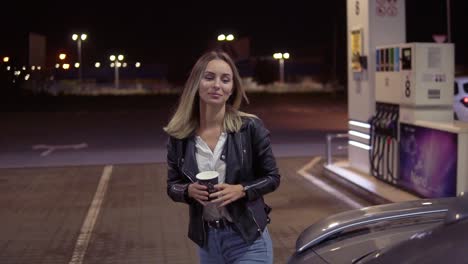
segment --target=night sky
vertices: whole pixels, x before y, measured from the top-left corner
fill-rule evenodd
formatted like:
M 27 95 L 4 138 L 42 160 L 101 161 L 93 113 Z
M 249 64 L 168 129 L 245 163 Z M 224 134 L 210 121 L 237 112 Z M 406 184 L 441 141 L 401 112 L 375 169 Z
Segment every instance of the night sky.
M 317 43 L 321 44 L 331 40 L 332 23 L 337 17 L 332 12 L 336 5 L 344 16 L 344 0 L 325 1 L 320 8 L 306 7 L 305 2 L 285 5 L 270 3 L 259 4 L 254 1 L 234 1 L 230 2 L 212 1 L 172 1 L 171 3 L 155 1 L 128 1 L 123 5 L 98 1 L 55 2 L 51 1 L 27 3 L 28 9 L 24 11 L 17 5 L 11 9 L 10 18 L 19 21 L 19 17 L 24 21 L 24 25 L 14 27 L 16 31 L 32 31 L 47 35 L 50 49 L 74 49 L 75 45 L 71 40 L 71 33 L 82 31 L 88 32 L 89 38 L 83 46 L 89 55 L 99 56 L 99 54 L 120 50 L 132 56 L 143 57 L 149 61 L 167 61 L 181 53 L 187 54 L 203 50 L 209 41 L 214 41 L 219 33 L 232 32 L 238 37 L 251 37 L 252 53 L 259 55 L 268 55 L 277 49 L 292 49 L 304 54 L 301 50 Z
M 146 63 L 157 63 L 189 67 L 200 53 L 204 51 L 219 33 L 232 32 L 237 38 L 249 36 L 251 43 L 251 56 L 269 56 L 277 50 L 287 50 L 296 58 L 311 57 L 325 47 L 332 47 L 334 33 L 338 41 L 338 49 L 342 49 L 341 59 L 345 59 L 346 45 L 346 0 L 308 1 L 148 1 L 122 1 L 122 5 L 116 1 L 50 1 L 10 2 L 2 10 L 2 42 L 0 46 L 0 55 L 12 47 L 20 47 L 14 42 L 23 41 L 21 36 L 30 32 L 44 34 L 47 38 L 47 49 L 49 54 L 56 54 L 60 51 L 76 53 L 76 44 L 70 39 L 73 32 L 86 32 L 89 36 L 83 46 L 83 55 L 92 60 L 107 60 L 108 56 L 114 52 L 124 53 L 129 60 L 137 60 Z M 432 33 L 446 33 L 446 0 L 407 0 L 407 41 L 432 41 Z M 467 64 L 468 52 L 459 47 L 467 45 L 468 30 L 466 26 L 466 16 L 468 5 L 466 0 L 452 0 L 452 41 L 456 43 L 456 48 L 463 57 L 456 60 Z

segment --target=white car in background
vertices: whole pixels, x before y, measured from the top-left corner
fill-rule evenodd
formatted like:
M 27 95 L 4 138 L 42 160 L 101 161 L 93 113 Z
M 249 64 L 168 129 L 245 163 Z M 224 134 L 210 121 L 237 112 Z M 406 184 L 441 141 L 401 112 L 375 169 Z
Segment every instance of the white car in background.
M 453 107 L 454 111 L 455 119 L 462 121 L 468 122 L 468 76 L 461 76 L 455 78 L 454 91 L 454 96 Z

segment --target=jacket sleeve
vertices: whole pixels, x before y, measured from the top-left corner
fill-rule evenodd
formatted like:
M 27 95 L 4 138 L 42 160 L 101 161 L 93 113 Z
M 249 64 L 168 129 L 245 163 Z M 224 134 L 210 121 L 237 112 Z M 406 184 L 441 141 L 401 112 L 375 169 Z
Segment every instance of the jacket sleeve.
M 189 182 L 182 174 L 179 168 L 178 163 L 178 158 L 177 153 L 178 145 L 175 138 L 170 137 L 167 144 L 167 164 L 168 168 L 167 173 L 167 194 L 173 201 L 177 202 L 190 203 L 193 199 L 189 198 L 187 193 L 188 189 Z
M 242 183 L 245 191 L 247 200 L 252 201 L 268 193 L 272 192 L 278 188 L 280 184 L 280 175 L 276 164 L 276 160 L 273 154 L 270 141 L 270 133 L 264 126 L 262 120 L 254 118 L 251 130 L 252 158 L 255 180 L 251 182 Z

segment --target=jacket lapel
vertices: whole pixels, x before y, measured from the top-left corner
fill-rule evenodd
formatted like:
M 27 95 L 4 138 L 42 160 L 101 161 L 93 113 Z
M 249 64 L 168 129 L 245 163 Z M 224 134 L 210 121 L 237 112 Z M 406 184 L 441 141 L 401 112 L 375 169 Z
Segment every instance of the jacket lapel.
M 220 158 L 225 161 L 226 167 L 225 182 L 228 184 L 233 184 L 237 183 L 236 180 L 236 176 L 240 168 L 240 150 L 238 146 L 241 146 L 240 139 L 240 133 L 228 133 L 228 135 L 223 152 Z
M 192 182 L 196 182 L 197 181 L 196 176 L 199 172 L 198 167 L 196 160 L 195 151 L 196 151 L 195 142 L 193 137 L 190 137 L 185 140 L 187 140 L 184 158 L 181 170 L 184 174 L 190 178 Z

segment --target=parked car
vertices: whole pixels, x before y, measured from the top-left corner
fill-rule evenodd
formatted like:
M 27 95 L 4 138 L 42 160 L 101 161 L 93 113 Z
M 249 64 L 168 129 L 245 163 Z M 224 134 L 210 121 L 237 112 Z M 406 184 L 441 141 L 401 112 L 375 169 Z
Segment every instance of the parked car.
M 468 196 L 464 195 L 457 197 L 426 199 L 373 206 L 344 212 L 330 216 L 310 226 L 301 233 L 296 242 L 296 249 L 294 253 L 288 260 L 288 264 L 301 264 L 310 263 L 329 264 L 354 263 L 358 264 L 389 263 L 406 263 L 410 264 L 423 263 L 431 264 L 440 263 L 467 263 L 468 255 L 466 249 L 468 245 Z
M 454 97 L 453 106 L 455 119 L 468 122 L 468 76 L 461 76 L 455 78 L 454 91 Z

